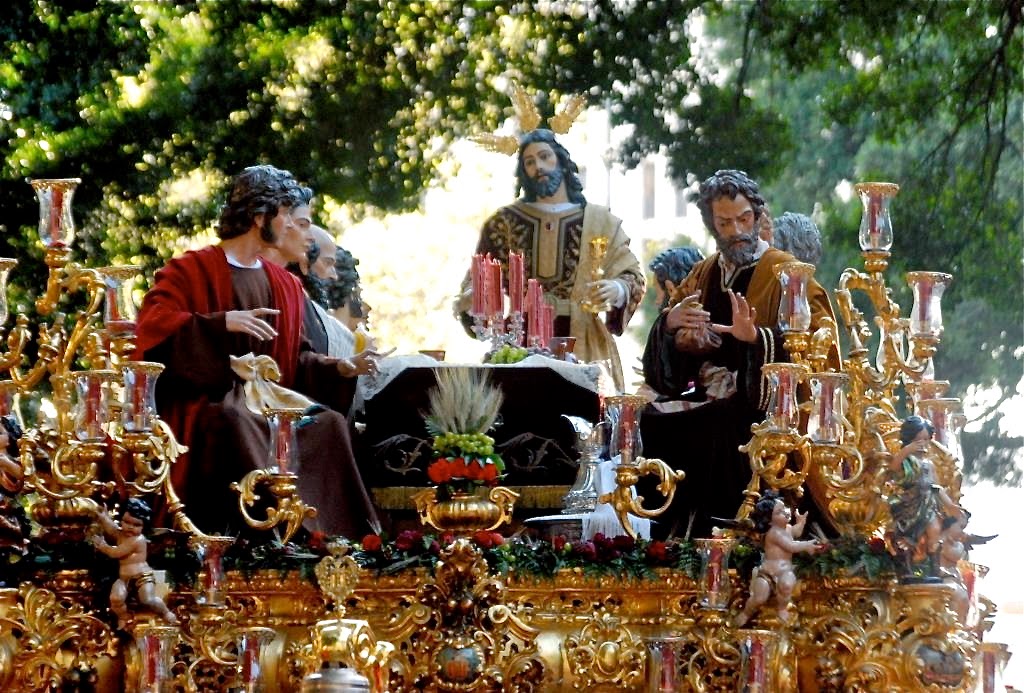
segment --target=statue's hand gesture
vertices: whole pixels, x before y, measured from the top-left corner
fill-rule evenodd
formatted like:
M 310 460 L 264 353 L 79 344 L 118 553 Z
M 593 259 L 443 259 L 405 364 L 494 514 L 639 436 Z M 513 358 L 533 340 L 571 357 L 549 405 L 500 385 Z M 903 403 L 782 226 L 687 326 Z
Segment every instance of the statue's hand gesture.
M 753 344 L 757 336 L 756 319 L 756 309 L 749 304 L 745 297 L 730 290 L 729 294 L 732 310 L 732 325 L 711 324 L 711 329 L 719 334 L 728 333 L 732 334 L 737 340 Z
M 614 301 L 619 297 L 620 288 L 617 281 L 612 279 L 601 279 L 587 284 L 588 300 L 594 305 L 606 307 L 613 305 Z
M 701 307 L 699 302 L 700 294 L 694 293 L 684 298 L 669 310 L 666 316 L 666 326 L 671 332 L 681 329 L 702 330 L 710 323 L 710 314 Z
M 277 336 L 277 331 L 262 317 L 279 315 L 280 311 L 276 309 L 266 308 L 255 308 L 257 309 L 230 311 L 225 313 L 226 331 L 245 333 L 264 341 L 272 339 Z

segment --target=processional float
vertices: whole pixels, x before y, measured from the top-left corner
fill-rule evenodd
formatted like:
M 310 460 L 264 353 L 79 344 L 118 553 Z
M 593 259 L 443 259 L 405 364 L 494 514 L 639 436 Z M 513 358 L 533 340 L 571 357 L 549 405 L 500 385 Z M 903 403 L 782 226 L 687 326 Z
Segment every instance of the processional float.
M 1008 656 L 1006 646 L 984 641 L 995 607 L 978 594 L 976 580 L 985 570 L 963 558 L 947 575 L 920 567 L 871 577 L 856 568 L 802 580 L 789 622 L 763 608 L 746 627 L 736 627 L 745 577 L 730 562 L 759 499 L 771 492 L 790 502 L 807 492 L 847 545 L 875 546 L 891 533 L 889 458 L 897 451 L 899 390 L 906 392 L 911 410 L 929 419 L 937 431 L 929 450 L 940 485 L 956 500 L 960 495 L 960 404 L 934 376 L 933 359 L 943 333 L 939 299 L 951 276 L 933 271 L 907 275 L 915 299 L 909 317 L 903 317 L 884 279 L 893 235 L 887 207 L 899 188 L 890 183 L 857 185 L 865 210 L 859 237 L 865 268 L 844 270 L 834 295 L 847 347 L 841 371 L 829 370 L 830 356 L 840 345 L 840 325 L 830 322 L 811 334 L 806 291 L 814 266 L 792 262 L 777 268 L 782 289 L 780 320 L 790 361 L 764 367 L 770 388 L 765 422 L 754 426 L 746 450 L 753 473 L 731 529 L 693 542 L 693 570 L 659 568 L 647 581 L 569 570 L 543 581 L 523 571 L 496 576 L 471 538 L 510 520 L 515 494 L 499 487 L 481 495 L 431 490 L 418 499 L 420 516 L 446 538 L 433 569 L 380 574 L 359 565 L 346 541 L 331 542 L 313 577 L 294 571 L 224 571 L 224 556 L 237 539 L 205 534 L 192 524 L 170 481 L 170 469 L 183 450 L 155 410 L 154 389 L 161 365 L 132 360 L 135 310 L 130 292 L 138 267 L 87 268 L 71 259 L 74 236 L 71 202 L 77 179 L 33 180 L 40 205 L 39 233 L 49 274 L 35 306 L 39 321 L 33 332 L 24 313 L 16 317 L 0 359 L 0 415 L 18 416 L 19 396 L 50 389 L 53 415 L 39 414 L 18 441 L 15 497 L 31 518 L 31 534 L 11 502 L 3 504 L 5 536 L 7 554 L 44 551 L 61 558 L 56 569 L 22 574 L 22 583 L 0 587 L 0 690 L 47 690 L 90 679 L 95 690 L 429 690 L 876 691 L 996 690 L 998 672 Z M 178 624 L 138 610 L 123 632 L 117 632 L 89 566 L 88 539 L 97 511 L 131 496 L 164 505 L 197 570 L 165 595 Z M 237 481 L 240 513 L 251 528 L 273 530 L 286 543 L 310 511 L 294 493 L 294 427 L 299 411 L 266 411 L 273 433 L 267 467 Z M 628 515 L 655 517 L 660 510 L 646 510 L 631 488 L 639 477 L 656 473 L 667 498 L 684 479 L 659 460 L 645 460 L 637 436 L 641 400 L 624 395 L 611 401 L 610 454 L 619 455 L 618 488 L 606 497 L 631 532 Z M 592 478 L 600 447 L 592 436 L 582 435 L 586 470 L 570 497 L 573 512 L 597 502 L 585 479 Z M 479 459 L 489 459 L 484 431 L 439 431 L 434 447 L 447 453 L 472 439 Z M 16 260 L 0 259 L 0 322 L 7 322 L 6 280 Z M 853 298 L 857 294 L 871 304 L 877 335 Z

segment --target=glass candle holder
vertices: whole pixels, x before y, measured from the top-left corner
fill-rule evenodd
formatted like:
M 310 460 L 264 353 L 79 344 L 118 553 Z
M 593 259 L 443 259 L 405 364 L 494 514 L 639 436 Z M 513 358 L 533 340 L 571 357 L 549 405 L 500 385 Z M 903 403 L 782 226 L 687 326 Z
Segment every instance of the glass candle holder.
M 43 245 L 48 248 L 69 248 L 74 244 L 75 230 L 72 212 L 72 202 L 75 189 L 82 179 L 76 178 L 66 178 L 64 179 L 34 179 L 29 181 L 36 193 L 39 203 L 39 222 L 38 233 Z
M 918 403 L 922 400 L 941 398 L 945 395 L 950 386 L 949 381 L 937 380 L 922 380 L 918 382 L 910 382 L 906 383 L 906 388 L 912 403 L 914 413 L 920 414 L 918 407 Z
M 651 693 L 676 693 L 689 689 L 683 687 L 684 677 L 681 672 L 683 661 L 682 645 L 686 642 L 682 637 L 660 637 L 647 640 L 647 663 L 646 692 Z
M 163 364 L 152 362 L 131 361 L 122 363 L 121 370 L 124 387 L 121 415 L 122 429 L 127 432 L 147 432 L 152 431 L 157 420 L 155 397 L 155 389 L 157 380 L 164 368 Z
M 263 693 L 269 689 L 264 681 L 265 675 L 262 660 L 265 649 L 276 638 L 276 633 L 273 629 L 264 627 L 246 627 L 238 629 L 236 642 L 237 648 L 237 675 L 239 683 L 237 690 L 241 693 Z
M 934 430 L 933 439 L 943 445 L 956 460 L 963 461 L 963 455 L 960 443 L 960 432 L 965 420 L 961 412 L 961 401 L 956 398 L 939 398 L 919 401 L 917 407 L 921 415 L 933 424 Z
M 701 560 L 701 571 L 698 586 L 698 602 L 701 608 L 716 610 L 727 610 L 731 593 L 731 580 L 728 568 L 730 554 L 734 544 L 733 537 L 698 538 L 694 540 Z
M 978 685 L 975 690 L 981 693 L 1002 693 L 1011 688 L 1004 685 L 1004 670 L 1010 657 L 1009 646 L 1003 643 L 987 642 L 981 642 L 979 648 L 980 666 L 976 667 L 978 671 Z
M 82 442 L 94 443 L 103 442 L 107 436 L 103 426 L 109 421 L 111 397 L 110 384 L 118 375 L 112 370 L 89 370 L 72 373 L 76 396 L 76 400 L 72 408 L 72 416 L 75 438 Z
M 642 455 L 642 443 L 640 431 L 640 417 L 643 409 L 646 404 L 646 399 L 637 395 L 615 395 L 604 398 L 605 414 L 605 419 L 609 436 L 609 457 L 620 454 L 622 463 L 628 464 L 635 460 Z
M 9 314 L 9 309 L 7 295 L 7 284 L 10 272 L 17 264 L 17 260 L 10 258 L 0 258 L 0 327 L 6 324 Z
M 303 410 L 299 409 L 284 408 L 280 409 L 268 409 L 266 413 L 271 433 L 268 465 L 268 469 L 275 469 L 282 474 L 294 473 L 298 463 L 298 449 L 296 433 L 296 424 L 303 415 Z
M 788 262 L 778 265 L 775 269 L 776 275 L 780 282 L 782 294 L 780 299 L 778 325 L 785 332 L 805 332 L 809 330 L 811 323 L 811 311 L 807 298 L 808 286 L 814 275 L 815 268 L 812 264 L 797 262 Z
M 863 211 L 859 233 L 859 244 L 862 251 L 889 251 L 893 242 L 893 236 L 889 208 L 891 200 L 899 192 L 899 186 L 893 183 L 870 182 L 868 183 L 858 183 L 854 187 L 860 198 L 863 206 Z
M 774 691 L 772 677 L 773 666 L 772 661 L 778 640 L 778 635 L 772 631 L 749 629 L 739 629 L 737 633 L 741 658 L 738 684 L 736 690 L 740 693 L 766 693 Z
M 840 444 L 843 440 L 844 427 L 843 423 L 846 399 L 845 389 L 850 377 L 843 373 L 829 373 L 815 373 L 808 376 L 812 398 L 813 406 L 808 422 L 808 434 L 815 443 Z
M 197 603 L 213 606 L 222 606 L 224 602 L 223 582 L 224 578 L 223 558 L 226 552 L 235 543 L 235 538 L 228 536 L 212 536 L 203 535 L 190 537 L 189 544 L 195 551 L 202 565 L 202 569 L 198 575 L 200 591 L 197 597 Z
M 912 337 L 940 337 L 943 330 L 943 321 L 941 309 L 941 299 L 945 289 L 952 280 L 952 275 L 939 272 L 914 271 L 906 275 L 907 282 L 913 293 L 914 301 L 910 319 L 910 333 Z
M 147 624 L 143 623 L 137 626 L 134 631 L 135 642 L 139 656 L 138 693 L 172 693 L 173 689 L 174 677 L 172 672 L 174 648 L 179 635 L 177 626 Z
M 797 387 L 801 378 L 806 371 L 805 367 L 799 364 L 783 363 L 773 363 L 762 366 L 762 372 L 769 385 L 770 392 L 768 404 L 766 422 L 772 432 L 787 432 L 799 427 L 799 412 L 797 402 Z
M 137 312 L 134 301 L 131 295 L 132 281 L 138 274 L 140 268 L 134 266 L 103 267 L 97 271 L 104 277 L 105 286 L 104 325 L 110 337 L 121 337 L 135 335 Z

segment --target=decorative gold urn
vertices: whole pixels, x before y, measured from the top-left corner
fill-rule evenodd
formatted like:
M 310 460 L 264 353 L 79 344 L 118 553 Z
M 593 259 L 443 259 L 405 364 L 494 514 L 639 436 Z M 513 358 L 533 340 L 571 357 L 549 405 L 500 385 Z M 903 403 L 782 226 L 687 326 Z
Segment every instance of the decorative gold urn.
M 486 489 L 479 489 L 475 492 L 455 492 L 450 499 L 437 500 L 437 488 L 427 488 L 412 497 L 422 522 L 440 531 L 461 532 L 487 531 L 492 530 L 511 520 L 515 501 L 520 495 L 507 488 L 501 486 L 492 488 L 485 494 Z

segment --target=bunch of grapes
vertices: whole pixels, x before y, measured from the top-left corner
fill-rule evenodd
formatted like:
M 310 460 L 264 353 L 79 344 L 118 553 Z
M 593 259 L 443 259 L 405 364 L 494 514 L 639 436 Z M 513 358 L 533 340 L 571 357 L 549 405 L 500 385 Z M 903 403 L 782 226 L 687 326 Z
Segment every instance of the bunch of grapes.
M 527 348 L 508 344 L 504 344 L 497 349 L 490 352 L 485 356 L 485 362 L 495 364 L 509 364 L 516 363 L 524 359 L 530 354 Z
M 433 443 L 433 449 L 439 456 L 455 452 L 460 452 L 469 456 L 486 457 L 494 455 L 494 438 L 482 433 L 444 433 L 435 437 Z

